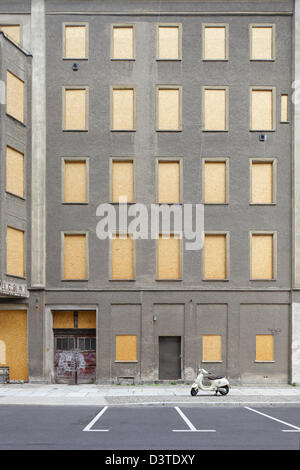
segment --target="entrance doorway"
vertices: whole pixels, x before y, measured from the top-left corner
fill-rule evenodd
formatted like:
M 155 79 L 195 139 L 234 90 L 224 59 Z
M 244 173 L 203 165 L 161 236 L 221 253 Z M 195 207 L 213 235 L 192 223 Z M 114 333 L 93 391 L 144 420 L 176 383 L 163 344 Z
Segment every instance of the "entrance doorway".
M 83 384 L 94 383 L 96 371 L 96 330 L 80 331 L 80 330 L 75 333 L 72 331 L 56 332 L 54 339 L 55 346 L 54 357 L 55 383 L 73 384 Z
M 159 380 L 176 380 L 181 379 L 181 336 L 160 336 L 159 339 Z

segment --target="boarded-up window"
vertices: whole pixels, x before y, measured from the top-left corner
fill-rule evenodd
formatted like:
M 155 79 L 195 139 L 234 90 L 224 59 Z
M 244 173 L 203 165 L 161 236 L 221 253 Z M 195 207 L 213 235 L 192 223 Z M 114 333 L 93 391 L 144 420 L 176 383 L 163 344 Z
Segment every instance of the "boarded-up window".
M 157 99 L 158 101 L 157 120 L 158 118 L 157 126 L 158 130 L 180 130 L 181 126 L 181 102 L 180 104 L 181 96 L 180 89 L 164 88 L 159 88 L 158 91 L 158 95 Z
M 204 26 L 204 60 L 223 60 L 227 59 L 226 44 L 226 26 Z
M 86 182 L 87 178 L 86 171 L 86 161 L 65 161 L 65 170 L 64 193 L 64 202 L 71 203 L 82 203 L 87 201 L 87 193 Z
M 274 275 L 273 260 L 273 234 L 252 234 L 251 259 L 251 279 L 273 279 Z
M 222 360 L 221 341 L 221 335 L 204 335 L 202 338 L 202 361 L 209 362 L 215 362 L 220 361 Z
M 87 57 L 87 40 L 86 36 L 87 28 L 85 25 L 65 25 L 65 58 L 80 59 Z
M 266 334 L 268 335 L 256 335 L 256 361 L 273 361 L 274 359 L 274 336 L 270 334 Z
M 158 241 L 158 279 L 180 279 L 181 275 L 180 249 L 180 239 L 171 234 L 169 238 L 164 238 L 160 234 Z
M 116 338 L 116 361 L 123 361 L 128 362 L 133 361 L 137 361 L 137 336 L 135 335 L 117 335 Z
M 133 239 L 129 236 L 124 235 L 122 237 L 117 234 L 115 238 L 111 240 L 112 246 L 112 279 L 127 280 L 134 279 L 134 243 Z
M 281 95 L 281 122 L 288 122 L 288 95 Z
M 210 280 L 216 279 L 217 280 L 226 279 L 227 275 L 226 244 L 226 234 L 205 234 L 204 255 L 204 278 Z
M 9 367 L 10 380 L 28 380 L 28 356 L 27 311 L 23 310 L 0 310 L 0 349 L 2 349 L 2 356 L 0 353 L 0 361 L 1 365 Z
M 53 314 L 53 328 L 74 328 L 74 312 L 72 311 L 54 311 Z
M 134 168 L 133 161 L 127 161 L 112 161 L 112 201 L 118 203 L 120 198 L 126 198 L 128 202 L 134 202 Z
M 133 26 L 113 26 L 113 35 L 112 39 L 113 43 L 112 50 L 112 59 L 134 59 L 134 30 Z
M 272 130 L 274 126 L 273 119 L 273 91 L 270 89 L 252 89 L 251 94 L 251 130 Z
M 204 179 L 204 202 L 206 203 L 219 204 L 226 203 L 226 162 L 221 162 L 205 161 L 204 172 L 205 170 Z
M 10 147 L 7 147 L 6 152 L 6 191 L 21 197 L 24 197 L 24 154 Z
M 24 231 L 16 229 L 11 227 L 7 227 L 6 246 L 6 271 L 8 275 L 16 276 L 20 277 L 24 277 Z
M 0 31 L 2 31 L 11 39 L 18 44 L 22 43 L 21 42 L 21 29 L 20 25 L 0 25 Z
M 135 110 L 134 89 L 130 88 L 126 89 L 126 88 L 117 89 L 115 87 L 112 92 L 112 130 L 134 130 L 135 124 Z
M 269 204 L 273 203 L 273 162 L 252 162 L 251 187 L 251 202 L 255 204 Z
M 78 328 L 90 328 L 95 329 L 96 327 L 96 311 L 78 311 Z
M 24 82 L 13 74 L 7 70 L 6 96 L 6 109 L 7 113 L 19 121 L 24 123 Z
M 65 92 L 65 126 L 64 126 L 66 130 L 85 130 L 87 126 L 87 89 L 66 89 Z
M 179 26 L 165 25 L 167 26 L 159 25 L 158 28 L 158 59 L 179 59 L 181 55 L 180 40 L 180 30 Z
M 176 203 L 180 202 L 180 162 L 176 161 L 160 161 L 158 164 L 158 203 Z
M 227 129 L 227 115 L 226 105 L 227 107 L 226 98 L 226 89 L 204 89 L 204 130 L 217 131 L 223 131 Z
M 69 280 L 73 279 L 75 280 L 86 279 L 87 275 L 86 266 L 87 262 L 86 257 L 86 234 L 64 234 L 64 279 Z
M 274 58 L 273 43 L 273 30 L 272 26 L 256 26 L 251 26 L 251 60 L 271 60 Z

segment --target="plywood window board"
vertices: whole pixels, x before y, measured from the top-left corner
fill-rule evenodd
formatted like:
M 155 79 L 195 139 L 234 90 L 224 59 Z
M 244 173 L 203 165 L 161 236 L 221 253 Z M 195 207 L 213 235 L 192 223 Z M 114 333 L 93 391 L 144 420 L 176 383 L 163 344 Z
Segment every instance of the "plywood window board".
M 204 204 L 223 204 L 227 203 L 227 165 L 226 161 L 204 160 Z
M 78 311 L 78 328 L 96 329 L 96 311 L 89 311 L 81 310 L 83 311 Z
M 227 259 L 228 255 L 227 250 L 227 234 L 217 234 L 213 233 L 211 234 L 205 234 L 204 249 L 204 280 L 223 280 L 227 279 L 227 273 L 228 269 L 227 264 Z
M 112 115 L 111 120 L 111 129 L 117 131 L 131 131 L 135 130 L 135 89 L 131 88 L 119 87 L 121 88 L 114 87 L 112 90 L 112 104 L 111 111 Z
M 281 122 L 289 122 L 288 113 L 288 96 L 287 94 L 283 94 L 282 96 L 281 94 Z
M 74 328 L 74 311 L 54 311 L 53 314 L 53 328 L 58 329 L 69 329 Z
M 25 274 L 25 261 L 24 244 L 25 236 L 24 231 L 9 226 L 7 227 L 6 242 L 6 271 L 7 275 L 9 275 L 23 278 Z
M 20 45 L 21 43 L 21 26 L 19 25 L 11 25 L 5 24 L 7 25 L 0 25 L 0 31 L 2 31 L 12 40 L 17 44 Z
M 274 190 L 273 181 L 274 177 L 273 175 L 274 171 L 273 168 L 274 164 L 273 161 L 251 161 L 251 204 L 270 204 L 274 203 Z
M 112 25 L 112 58 L 122 60 L 131 60 L 135 58 L 135 29 L 134 25 Z
M 180 161 L 164 161 L 162 160 L 158 162 L 158 203 L 178 203 L 181 201 L 181 197 L 180 170 Z
M 169 238 L 164 238 L 162 234 L 159 234 L 158 245 L 157 261 L 158 265 L 157 274 L 159 280 L 179 280 L 181 277 L 181 241 L 178 237 L 171 233 Z
M 65 130 L 87 130 L 87 88 L 65 88 L 65 92 L 64 127 Z
M 203 98 L 204 102 L 203 107 L 204 131 L 226 131 L 228 126 L 227 125 L 227 95 L 228 93 L 227 88 L 205 88 Z
M 63 278 L 66 280 L 85 280 L 87 277 L 87 234 L 70 234 L 64 233 L 64 274 Z
M 18 196 L 24 199 L 24 154 L 11 147 L 7 146 L 6 151 L 6 191 L 10 193 Z
M 64 41 L 65 47 L 64 54 L 64 58 L 73 59 L 83 59 L 87 58 L 87 35 L 88 29 L 87 25 L 79 24 L 64 24 L 64 35 L 65 33 Z
M 203 60 L 228 60 L 227 43 L 227 25 L 203 25 L 203 31 L 204 35 L 203 42 L 204 40 L 203 51 Z
M 181 25 L 175 24 L 160 24 L 157 28 L 157 58 L 161 60 L 176 60 L 181 59 Z
M 222 361 L 222 339 L 221 335 L 203 335 L 202 338 L 202 361 L 207 362 L 218 362 Z
M 65 160 L 64 163 L 64 202 L 69 203 L 83 203 L 87 202 L 87 162 L 78 160 Z
M 15 75 L 9 71 L 7 71 L 6 78 L 6 110 L 7 114 L 8 114 L 16 119 L 24 124 L 24 92 L 25 94 L 24 85 L 24 81 L 19 78 Z
M 274 233 L 251 233 L 251 280 L 271 280 L 275 278 L 274 251 Z
M 181 88 L 179 87 L 174 88 L 170 87 L 157 87 L 157 130 L 168 131 L 176 131 L 181 130 Z
M 10 380 L 28 380 L 28 343 L 27 310 L 0 310 L 0 365 L 9 366 Z
M 273 362 L 274 360 L 274 336 L 270 334 L 265 335 L 261 334 L 257 334 L 259 335 L 256 335 L 256 361 L 260 362 L 261 361 L 266 362 L 270 361 Z
M 250 60 L 275 60 L 275 26 L 266 24 L 258 24 L 256 25 L 250 25 L 250 53 L 251 51 Z
M 116 335 L 116 361 L 127 362 L 136 362 L 137 360 L 137 336 L 135 335 Z
M 127 160 L 112 160 L 112 167 L 112 202 L 117 203 L 119 202 L 120 198 L 126 198 L 129 203 L 134 202 L 134 164 L 133 160 Z
M 111 241 L 111 276 L 112 280 L 130 280 L 134 279 L 135 274 L 134 265 L 134 240 L 129 235 L 125 235 L 121 236 L 117 233 Z
M 259 88 L 261 89 L 252 88 L 251 91 L 251 130 L 263 131 L 264 130 L 273 130 L 275 127 L 275 112 L 274 93 L 273 89 L 267 89 Z

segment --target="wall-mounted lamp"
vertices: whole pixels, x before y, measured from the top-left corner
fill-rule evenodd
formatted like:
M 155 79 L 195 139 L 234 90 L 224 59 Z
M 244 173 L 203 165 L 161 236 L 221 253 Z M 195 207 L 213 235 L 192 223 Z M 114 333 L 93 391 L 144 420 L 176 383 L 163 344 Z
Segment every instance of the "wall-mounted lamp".
M 74 71 L 78 71 L 79 67 L 78 63 L 73 63 L 72 70 Z
M 153 321 L 157 321 L 157 316 L 155 314 L 153 317 Z

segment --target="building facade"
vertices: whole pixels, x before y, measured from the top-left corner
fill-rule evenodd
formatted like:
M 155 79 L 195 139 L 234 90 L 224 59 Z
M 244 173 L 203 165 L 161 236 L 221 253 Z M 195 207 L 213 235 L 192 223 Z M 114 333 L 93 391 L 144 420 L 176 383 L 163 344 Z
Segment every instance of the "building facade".
M 1 271 L 3 290 L 0 302 L 0 364 L 10 366 L 10 380 L 76 383 L 121 381 L 150 382 L 160 380 L 193 381 L 198 365 L 229 377 L 233 383 L 300 383 L 300 300 L 298 159 L 298 103 L 293 99 L 295 81 L 300 73 L 297 46 L 299 1 L 148 1 L 16 0 L 0 2 L 1 86 L 6 92 L 1 102 L 1 190 Z M 162 238 L 163 229 L 160 225 L 157 239 L 134 239 L 128 234 L 114 233 L 113 239 L 99 239 L 100 204 L 108 204 L 118 213 L 124 208 L 118 197 L 126 196 L 130 209 L 141 203 L 150 213 L 153 204 L 184 208 L 189 204 L 204 204 L 204 248 L 190 251 L 173 226 L 170 239 Z M 11 115 L 10 107 L 15 107 L 17 116 Z M 20 100 L 20 80 L 24 98 Z

